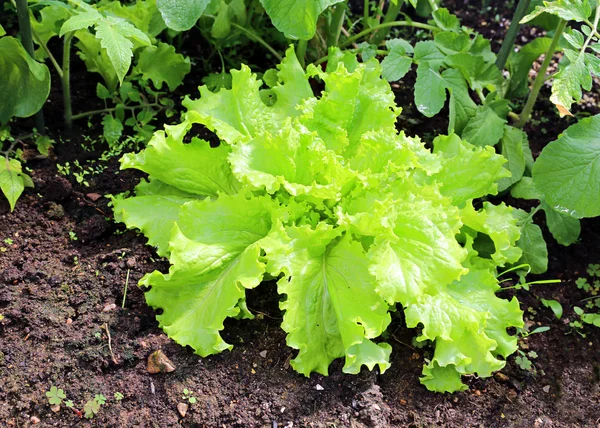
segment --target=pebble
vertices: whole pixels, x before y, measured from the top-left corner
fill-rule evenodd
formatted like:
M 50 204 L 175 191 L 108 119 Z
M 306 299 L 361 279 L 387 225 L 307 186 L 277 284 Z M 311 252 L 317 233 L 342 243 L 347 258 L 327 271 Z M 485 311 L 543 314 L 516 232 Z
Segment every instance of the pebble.
M 267 351 L 265 350 L 259 353 L 259 354 L 262 358 L 266 358 L 267 354 Z
M 60 411 L 60 405 L 54 405 L 56 406 L 51 406 L 50 408 L 52 412 L 57 413 Z
M 542 390 L 547 393 L 549 393 L 550 389 L 550 385 L 547 385 L 543 387 Z
M 66 323 L 67 325 L 71 325 L 73 322 L 74 321 L 70 318 L 67 318 Z
M 39 418 L 35 416 L 31 416 L 30 419 L 30 423 L 33 425 L 37 424 L 41 421 L 40 420 Z
M 177 405 L 177 409 L 179 413 L 182 417 L 185 417 L 188 410 L 188 405 L 184 403 L 178 403 Z
M 404 406 L 407 405 L 407 401 L 405 399 L 401 399 L 400 402 L 400 404 Z
M 319 384 L 318 383 L 315 387 L 316 390 L 319 391 L 323 391 L 324 389 L 324 387 Z
M 102 312 L 109 312 L 116 309 L 117 307 L 118 306 L 114 303 L 110 303 L 112 304 L 107 304 L 102 310 Z
M 509 379 L 510 378 L 506 375 L 500 372 L 496 372 L 494 376 L 497 381 L 502 382 L 507 382 Z
M 167 373 L 175 371 L 176 367 L 163 352 L 162 350 L 157 350 L 151 354 L 148 358 L 147 371 L 152 374 L 163 373 Z

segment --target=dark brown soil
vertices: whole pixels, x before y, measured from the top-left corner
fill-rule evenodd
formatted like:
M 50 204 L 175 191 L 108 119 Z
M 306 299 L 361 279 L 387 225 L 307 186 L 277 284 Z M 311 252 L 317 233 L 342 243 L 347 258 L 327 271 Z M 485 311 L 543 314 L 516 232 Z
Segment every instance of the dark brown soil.
M 430 393 L 417 381 L 428 351 L 410 346 L 415 332 L 406 328 L 399 316 L 389 328 L 393 366 L 384 374 L 365 371 L 355 376 L 342 374 L 340 360 L 331 365 L 329 378 L 317 374 L 305 379 L 288 365 L 295 352 L 286 346 L 274 284 L 267 283 L 249 293 L 248 306 L 257 318 L 251 321 L 226 321 L 224 340 L 235 345 L 233 351 L 202 359 L 168 339 L 157 326 L 153 311 L 145 303 L 143 293 L 135 284 L 143 275 L 155 269 L 167 270 L 169 265 L 145 245 L 145 239 L 114 224 L 107 198 L 96 196 L 130 191 L 142 175 L 130 171 L 118 172 L 116 159 L 85 188 L 57 173 L 55 160 L 29 162 L 36 188 L 25 193 L 11 214 L 4 198 L 0 200 L 0 426 L 21 427 L 37 423 L 41 426 L 165 427 L 169 426 L 246 427 L 313 426 L 317 427 L 462 426 L 503 427 L 600 427 L 600 329 L 590 327 L 585 338 L 567 325 L 576 318 L 572 309 L 585 295 L 575 286 L 575 279 L 584 276 L 588 263 L 600 263 L 600 219 L 583 220 L 581 241 L 565 249 L 549 236 L 550 270 L 541 278 L 561 278 L 562 284 L 533 286 L 532 291 L 517 291 L 528 321 L 534 326 L 550 326 L 552 330 L 522 339 L 522 349 L 538 353 L 534 371 L 524 371 L 510 358 L 502 374 L 490 379 L 467 378 L 470 390 L 452 395 Z M 72 134 L 71 141 L 57 148 L 57 162 L 89 158 L 76 135 L 90 132 L 83 127 Z M 554 119 L 552 107 L 542 100 L 539 117 L 553 117 L 544 124 L 550 138 L 534 133 L 542 146 L 568 126 L 568 121 Z M 175 372 L 151 375 L 146 370 L 149 355 L 160 348 L 176 366 Z M 52 385 L 63 389 L 75 408 L 52 409 L 45 394 Z M 108 398 L 93 420 L 82 419 L 77 412 L 98 393 Z M 482 15 L 456 1 L 455 8 L 469 27 L 481 25 Z M 537 298 L 557 299 L 566 310 L 560 321 Z M 490 37 L 501 37 L 507 26 L 503 19 L 486 21 Z M 176 407 L 183 402 L 185 388 L 196 398 L 183 418 Z M 427 128 L 445 130 L 443 118 Z M 511 13 L 491 8 L 486 17 Z M 119 401 L 113 397 L 117 391 L 125 396 Z M 405 104 L 410 114 L 410 99 Z

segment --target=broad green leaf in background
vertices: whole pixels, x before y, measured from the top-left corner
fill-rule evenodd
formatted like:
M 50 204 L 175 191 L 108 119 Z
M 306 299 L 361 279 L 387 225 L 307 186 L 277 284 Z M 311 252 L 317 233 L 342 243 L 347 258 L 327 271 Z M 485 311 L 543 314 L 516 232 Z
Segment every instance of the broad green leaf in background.
M 6 124 L 12 116 L 23 117 L 31 116 L 41 109 L 48 96 L 50 89 L 50 74 L 46 65 L 38 63 L 31 58 L 17 39 L 9 36 L 0 38 L 0 85 L 0 124 Z
M 406 49 L 402 46 L 392 45 L 392 47 L 388 46 L 389 52 L 381 63 L 382 69 L 382 77 L 388 81 L 396 81 L 404 77 L 409 70 L 412 64 L 412 59 L 406 55 Z
M 93 35 L 87 31 L 78 31 L 76 34 L 77 41 L 75 45 L 77 46 L 78 50 L 77 54 L 84 62 L 88 71 L 99 73 L 102 77 L 106 86 L 110 93 L 116 91 L 119 81 L 116 71 L 107 55 L 106 50 L 102 48 L 99 40 Z
M 156 46 L 150 46 L 143 49 L 140 54 L 136 68 L 142 75 L 144 79 L 148 79 L 152 81 L 156 89 L 161 89 L 165 82 L 168 86 L 170 91 L 174 90 L 182 83 L 183 79 L 191 70 L 190 60 L 182 55 L 177 53 L 174 47 L 166 43 L 159 42 Z
M 293 39 L 309 40 L 314 36 L 316 29 L 316 23 L 319 16 L 326 8 L 344 0 L 260 0 L 260 2 L 271 19 L 274 26 L 287 37 Z
M 518 247 L 522 249 L 522 256 L 516 264 L 529 264 L 532 273 L 541 274 L 547 272 L 548 260 L 548 253 L 546 244 L 540 227 L 532 221 L 530 213 L 516 208 L 513 212 L 515 217 L 519 220 L 519 224 L 521 228 L 521 236 L 517 243 Z
M 491 106 L 487 105 L 478 106 L 474 117 L 472 117 L 466 125 L 462 133 L 462 138 L 466 140 L 470 143 L 476 146 L 495 146 L 505 134 L 505 130 L 506 116 L 500 116 L 497 110 Z M 507 100 L 501 100 L 507 102 Z
M 0 25 L 0 36 L 4 36 L 6 33 L 5 29 L 1 26 L 3 25 Z
M 123 126 L 122 122 L 109 114 L 104 116 L 102 121 L 103 129 L 103 135 L 108 144 L 111 145 L 116 144 L 119 140 L 122 134 Z
M 563 214 L 553 209 L 544 201 L 542 203 L 542 208 L 546 215 L 546 223 L 550 232 L 560 245 L 568 246 L 576 242 L 579 237 L 581 230 L 580 221 L 577 219 L 565 214 Z
M 561 64 L 558 72 L 555 77 L 552 87 L 552 93 L 550 99 L 558 108 L 560 116 L 571 115 L 570 110 L 572 104 L 579 101 L 582 96 L 582 88 L 588 91 L 592 89 L 592 75 L 585 61 L 586 56 L 570 49 L 565 49 L 565 56 L 570 62 L 565 65 Z
M 504 127 L 504 134 L 500 142 L 501 153 L 508 161 L 505 167 L 511 172 L 511 176 L 501 179 L 498 183 L 498 190 L 501 192 L 507 189 L 512 185 L 520 181 L 526 168 L 526 160 L 523 151 L 524 141 L 527 142 L 527 135 L 519 129 L 506 125 Z
M 444 105 L 446 100 L 446 84 L 438 69 L 431 67 L 430 63 L 425 62 L 421 62 L 417 69 L 417 78 L 414 89 L 415 102 L 418 110 L 427 117 L 431 117 L 440 112 Z
M 39 11 L 39 22 L 30 9 L 31 25 L 36 34 L 35 42 L 47 44 L 50 39 L 59 34 L 62 23 L 70 17 L 69 9 L 65 7 L 57 5 L 48 5 Z M 35 58 L 40 61 L 43 60 L 47 57 L 47 53 L 43 48 L 39 47 L 35 52 Z
M 507 68 L 510 73 L 510 83 L 506 94 L 506 98 L 510 99 L 514 97 L 522 97 L 527 95 L 528 91 L 528 78 L 533 62 L 541 55 L 547 52 L 551 42 L 551 38 L 545 37 L 538 37 L 524 46 L 517 52 L 512 52 L 507 61 Z
M 156 0 L 156 4 L 167 26 L 172 29 L 178 31 L 185 31 L 191 29 L 202 15 L 209 4 L 212 0 Z
M 576 218 L 600 216 L 600 114 L 592 117 L 586 118 L 571 126 L 556 140 L 547 145 L 542 151 L 533 168 L 533 179 L 536 187 L 542 194 L 547 204 L 560 213 L 566 214 Z

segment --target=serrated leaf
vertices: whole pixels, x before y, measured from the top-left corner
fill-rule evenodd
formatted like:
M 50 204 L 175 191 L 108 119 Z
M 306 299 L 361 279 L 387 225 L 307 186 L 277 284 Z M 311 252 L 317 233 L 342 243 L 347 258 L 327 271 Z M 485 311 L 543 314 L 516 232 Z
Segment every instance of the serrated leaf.
M 29 117 L 41 109 L 50 91 L 50 74 L 48 68 L 43 64 L 38 63 L 31 58 L 17 39 L 9 36 L 0 38 L 0 82 L 0 125 L 6 124 L 12 116 L 21 117 Z
M 260 0 L 260 2 L 271 19 L 274 26 L 288 38 L 294 39 L 309 40 L 314 36 L 316 29 L 316 23 L 319 16 L 326 8 L 343 0 Z
M 197 20 L 201 17 L 211 0 L 156 0 L 156 4 L 167 26 L 172 29 L 178 31 L 185 31 L 190 29 L 195 25 Z
M 543 1 L 543 5 L 537 6 L 533 12 L 521 19 L 520 23 L 526 23 L 543 13 L 555 15 L 566 21 L 570 21 L 574 20 L 579 22 L 584 21 L 591 15 L 592 11 L 590 4 L 587 0 L 556 0 L 554 1 Z
M 102 120 L 103 130 L 103 136 L 106 141 L 110 146 L 114 145 L 118 142 L 121 137 L 124 128 L 121 121 L 110 115 L 105 115 Z
M 382 69 L 382 77 L 390 82 L 399 80 L 403 78 L 410 69 L 412 63 L 412 59 L 396 52 L 392 51 L 385 57 L 381 63 Z
M 95 10 L 79 13 L 78 13 L 67 19 L 61 27 L 59 34 L 62 38 L 65 34 L 79 30 L 86 29 L 95 24 L 102 19 L 102 14 Z
M 165 82 L 168 86 L 170 91 L 174 91 L 182 83 L 184 78 L 191 70 L 190 60 L 182 55 L 177 53 L 174 47 L 165 43 L 160 42 L 155 46 L 150 46 L 143 49 L 139 56 L 138 62 L 136 67 L 140 70 L 144 79 L 152 80 L 156 89 L 161 89 Z
M 145 44 L 150 44 L 150 41 L 146 35 L 128 22 L 122 19 L 109 16 L 99 21 L 95 28 L 96 30 L 96 38 L 100 40 L 101 45 L 105 50 L 115 70 L 120 82 L 122 82 L 130 67 L 133 54 L 133 44 L 129 38 L 133 38 Z
M 571 115 L 570 110 L 571 104 L 580 100 L 582 96 L 582 88 L 586 90 L 590 90 L 592 86 L 592 77 L 585 63 L 585 56 L 569 49 L 565 49 L 565 55 L 570 60 L 569 64 L 560 67 L 559 71 L 555 76 L 552 86 L 552 93 L 550 99 L 558 108 L 560 116 Z
M 547 145 L 542 151 L 533 168 L 533 177 L 536 188 L 540 191 L 548 204 L 560 213 L 566 214 L 575 218 L 595 217 L 600 215 L 600 205 L 599 201 L 600 193 L 600 114 L 592 117 L 586 118 L 571 126 L 556 140 Z
M 76 33 L 77 43 L 75 44 L 78 49 L 77 55 L 83 60 L 89 72 L 96 72 L 101 75 L 108 90 L 112 93 L 117 90 L 119 80 L 114 67 L 107 55 L 106 50 L 102 48 L 100 40 L 96 39 L 94 35 L 86 31 L 80 31 Z

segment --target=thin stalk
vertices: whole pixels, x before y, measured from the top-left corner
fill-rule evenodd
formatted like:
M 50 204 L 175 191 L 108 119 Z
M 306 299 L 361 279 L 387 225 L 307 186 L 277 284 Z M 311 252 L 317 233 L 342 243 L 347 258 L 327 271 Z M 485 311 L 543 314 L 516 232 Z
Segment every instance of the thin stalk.
M 501 70 L 503 70 L 509 55 L 512 50 L 520 28 L 520 22 L 523 17 L 529 8 L 530 0 L 519 0 L 518 4 L 512 19 L 511 23 L 504 39 L 496 60 L 496 66 Z
M 405 0 L 397 0 L 396 4 L 390 2 L 382 23 L 394 22 L 398 16 L 400 12 L 401 7 Z M 371 43 L 378 45 L 386 38 L 390 31 L 390 28 L 384 28 L 386 29 L 381 29 L 374 33 L 371 38 Z
M 521 129 L 528 121 L 540 91 L 546 79 L 545 76 L 546 72 L 556 48 L 557 44 L 566 25 L 567 21 L 561 19 L 555 31 L 555 33 L 547 52 L 546 53 L 545 58 L 539 70 L 524 108 L 521 113 L 519 122 L 514 126 Z
M 304 68 L 305 66 L 305 60 L 306 52 L 308 41 L 306 40 L 299 40 L 297 46 L 296 50 L 296 54 L 301 66 Z
M 336 5 L 335 8 L 330 25 L 329 24 L 327 39 L 327 48 L 337 46 L 343 25 L 346 10 L 348 1 L 347 0 L 343 2 Z
M 424 29 L 432 31 L 439 30 L 438 27 L 418 22 L 408 21 L 394 21 L 380 24 L 371 28 L 365 30 L 347 39 L 339 45 L 339 48 L 342 49 L 350 45 L 359 39 L 371 33 L 383 28 L 387 28 L 397 26 L 406 26 Z
M 435 1 L 436 0 L 428 0 L 428 2 L 433 12 L 437 11 L 438 10 L 438 6 Z
M 32 29 L 32 31 L 33 37 L 37 44 L 39 44 L 45 52 L 56 71 L 60 79 L 62 79 L 63 75 L 63 71 L 62 69 L 53 55 L 47 46 L 41 39 L 35 30 Z
M 592 31 L 588 36 L 584 44 L 581 49 L 579 54 L 579 58 L 581 58 L 585 53 L 585 51 L 593 38 L 598 26 L 599 21 L 600 17 L 600 6 L 598 6 L 595 11 L 595 15 L 594 22 L 592 26 Z
M 97 114 L 112 113 L 118 110 L 117 108 L 104 108 L 106 109 L 101 109 L 89 111 L 73 115 L 71 117 L 72 120 L 76 120 L 95 115 Z M 162 106 L 158 103 L 148 103 L 146 104 L 142 104 L 134 106 L 126 106 L 120 108 L 133 111 L 140 109 L 155 107 L 157 107 L 162 110 L 165 106 Z
M 369 8 L 370 4 L 369 0 L 364 0 L 363 5 L 363 26 L 366 30 L 368 26 L 369 12 Z
M 497 290 L 495 291 L 498 292 L 513 289 L 519 289 L 525 287 L 523 286 L 535 285 L 546 284 L 561 283 L 561 280 L 557 279 L 553 280 L 542 280 L 529 282 L 508 287 L 504 287 Z
M 128 286 L 130 274 L 130 269 L 127 270 L 125 285 L 124 288 L 124 294 L 122 302 L 122 307 L 124 310 L 125 306 L 126 299 L 128 288 Z
M 34 57 L 34 53 L 33 40 L 27 0 L 16 0 L 17 12 L 21 40 L 26 51 L 32 59 Z M 39 133 L 44 134 L 45 132 L 45 126 L 43 112 L 41 108 L 39 111 L 35 113 L 34 120 L 34 125 Z
M 63 93 L 65 128 L 71 131 L 73 118 L 71 101 L 70 82 L 70 62 L 71 42 L 75 32 L 70 32 L 65 35 L 63 43 L 63 64 L 62 68 L 63 74 L 62 79 Z
M 250 38 L 254 40 L 266 48 L 270 52 L 280 61 L 282 61 L 283 57 L 270 45 L 263 39 L 259 36 L 250 31 L 242 26 L 236 23 L 232 22 L 231 25 L 235 28 L 239 30 Z
M 327 61 L 329 57 L 328 55 L 327 55 L 313 62 L 314 65 L 319 65 Z M 376 50 L 376 55 L 380 55 L 382 56 L 390 54 L 388 50 Z M 357 53 L 358 49 L 347 49 L 346 52 Z

